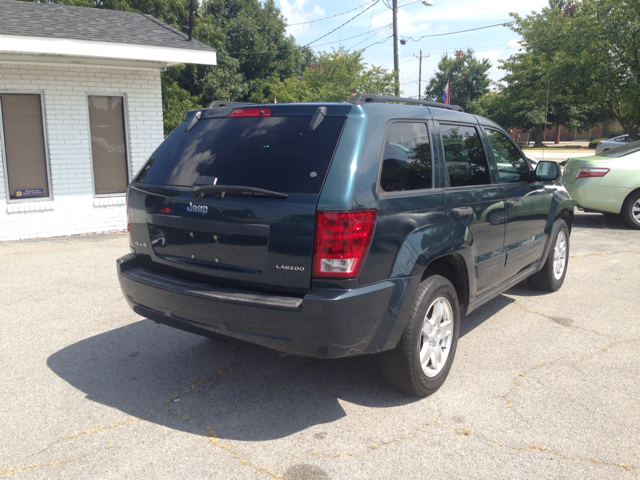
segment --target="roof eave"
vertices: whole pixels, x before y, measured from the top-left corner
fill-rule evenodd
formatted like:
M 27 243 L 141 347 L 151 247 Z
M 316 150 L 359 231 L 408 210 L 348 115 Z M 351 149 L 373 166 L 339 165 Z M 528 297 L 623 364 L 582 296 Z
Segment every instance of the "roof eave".
M 169 66 L 188 63 L 206 65 L 217 65 L 217 53 L 213 50 L 205 50 L 118 43 L 44 37 L 33 37 L 10 35 L 0 35 L 0 54 L 16 54 L 47 55 L 70 58 L 77 57 L 100 59 L 122 60 L 127 63 L 132 61 L 151 62 L 157 62 L 158 65 Z

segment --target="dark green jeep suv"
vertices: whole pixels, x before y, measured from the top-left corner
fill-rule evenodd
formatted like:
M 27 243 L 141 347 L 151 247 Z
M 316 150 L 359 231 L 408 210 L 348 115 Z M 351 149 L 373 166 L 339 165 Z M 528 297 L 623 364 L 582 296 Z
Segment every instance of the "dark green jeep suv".
M 129 187 L 127 198 L 131 253 L 117 260 L 119 280 L 126 299 L 135 312 L 154 321 L 203 335 L 232 337 L 293 354 L 325 358 L 381 353 L 384 374 L 396 388 L 414 395 L 429 395 L 445 381 L 455 354 L 461 317 L 524 279 L 537 288 L 553 292 L 563 284 L 569 256 L 569 237 L 573 216 L 573 202 L 559 182 L 560 170 L 554 162 L 540 162 L 533 172 L 524 155 L 499 125 L 450 105 L 358 93 L 347 103 L 245 105 L 215 102 L 208 108 L 191 112 L 151 156 Z

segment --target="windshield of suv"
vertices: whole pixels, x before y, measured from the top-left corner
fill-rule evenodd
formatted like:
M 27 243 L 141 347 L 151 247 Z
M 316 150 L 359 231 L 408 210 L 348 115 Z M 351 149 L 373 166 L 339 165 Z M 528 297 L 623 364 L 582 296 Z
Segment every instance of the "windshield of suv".
M 636 141 L 623 145 L 617 146 L 607 150 L 598 156 L 613 157 L 622 157 L 635 152 L 640 151 L 640 141 Z
M 202 119 L 190 132 L 185 132 L 183 125 L 177 127 L 152 155 L 135 180 L 144 183 L 191 187 L 199 177 L 216 177 L 216 185 L 235 185 L 291 193 L 319 193 L 328 169 L 345 121 L 345 117 L 326 117 L 315 130 L 309 130 L 310 116 L 295 117 L 263 117 Z

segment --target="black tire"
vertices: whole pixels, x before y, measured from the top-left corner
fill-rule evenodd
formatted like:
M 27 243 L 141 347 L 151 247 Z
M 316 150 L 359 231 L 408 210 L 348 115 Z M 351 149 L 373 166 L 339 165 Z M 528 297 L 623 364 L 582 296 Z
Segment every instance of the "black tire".
M 445 277 L 434 275 L 424 279 L 421 283 L 407 325 L 395 349 L 382 353 L 382 371 L 384 376 L 393 387 L 402 392 L 416 396 L 425 397 L 437 391 L 446 379 L 454 359 L 458 340 L 460 324 L 460 315 L 457 295 L 454 287 Z M 434 343 L 428 343 L 425 348 L 435 351 L 438 347 L 441 353 L 447 352 L 442 364 L 434 367 L 432 360 L 428 360 L 426 368 L 430 375 L 425 374 L 420 359 L 420 353 L 424 343 L 422 333 L 424 324 L 427 320 L 427 314 L 433 316 L 437 299 L 439 305 L 446 307 L 447 303 L 450 307 L 450 311 L 446 311 L 441 322 L 436 322 L 438 336 L 442 325 L 442 331 L 448 330 L 447 324 L 451 326 L 451 340 L 449 345 L 445 338 L 439 339 L 434 328 Z M 444 348 L 440 342 L 445 343 Z
M 636 229 L 640 229 L 640 191 L 636 191 L 631 194 L 625 201 L 622 208 L 621 212 L 621 216 L 625 223 L 632 228 Z M 635 215 L 633 214 L 635 209 Z
M 551 245 L 546 259 L 542 269 L 529 278 L 529 282 L 530 286 L 536 289 L 549 292 L 554 292 L 560 289 L 566 276 L 569 258 L 569 245 L 570 247 L 568 227 L 563 219 L 557 219 L 553 225 L 550 237 Z M 558 242 L 562 238 L 561 234 L 564 235 L 565 244 L 564 255 L 564 263 L 561 275 L 558 275 L 555 269 L 554 262 L 556 255 L 556 251 L 562 247 Z

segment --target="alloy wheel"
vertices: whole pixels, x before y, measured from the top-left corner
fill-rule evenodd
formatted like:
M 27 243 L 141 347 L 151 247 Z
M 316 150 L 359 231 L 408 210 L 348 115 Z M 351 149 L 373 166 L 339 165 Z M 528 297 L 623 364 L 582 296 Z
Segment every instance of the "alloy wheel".
M 453 336 L 453 332 L 454 320 L 452 307 L 447 299 L 443 297 L 437 297 L 428 309 L 423 321 L 421 337 L 420 352 L 420 361 L 423 372 L 427 377 L 434 377 L 440 372 L 446 363 L 451 347 Z
M 567 244 L 567 240 L 566 235 L 564 231 L 559 231 L 556 240 L 554 248 L 553 267 L 553 274 L 556 280 L 560 280 L 564 273 L 566 265 Z
M 632 215 L 636 222 L 640 224 L 640 198 L 636 200 L 636 201 L 632 206 L 631 211 Z

